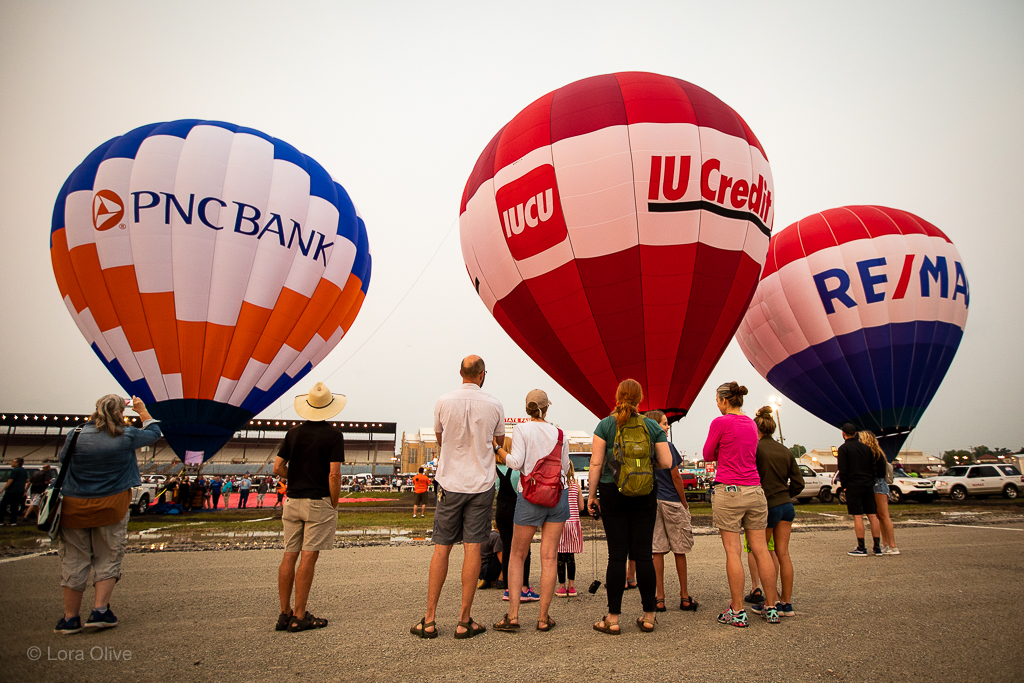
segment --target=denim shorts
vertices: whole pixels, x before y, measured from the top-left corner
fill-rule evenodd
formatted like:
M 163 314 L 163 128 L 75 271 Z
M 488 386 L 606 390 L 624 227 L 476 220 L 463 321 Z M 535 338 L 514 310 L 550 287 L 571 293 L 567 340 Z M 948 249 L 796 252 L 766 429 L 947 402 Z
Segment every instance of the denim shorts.
M 774 528 L 780 521 L 793 522 L 795 518 L 795 506 L 790 502 L 768 508 L 767 519 L 767 528 Z
M 521 492 L 517 492 L 516 507 L 513 521 L 515 525 L 540 527 L 546 522 L 563 523 L 568 521 L 570 515 L 568 490 L 563 490 L 559 503 L 553 509 L 532 503 L 524 499 Z
M 877 478 L 874 485 L 873 492 L 876 494 L 888 495 L 889 491 L 889 486 L 884 478 Z

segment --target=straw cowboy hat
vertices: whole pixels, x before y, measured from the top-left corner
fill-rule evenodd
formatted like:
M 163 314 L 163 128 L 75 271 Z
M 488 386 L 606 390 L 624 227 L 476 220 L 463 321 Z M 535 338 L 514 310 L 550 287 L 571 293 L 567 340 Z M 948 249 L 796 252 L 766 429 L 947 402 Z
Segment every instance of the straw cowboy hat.
M 346 406 L 347 400 L 344 395 L 334 395 L 322 382 L 318 382 L 307 395 L 297 396 L 294 400 L 294 408 L 300 417 L 312 421 L 324 421 L 336 416 Z

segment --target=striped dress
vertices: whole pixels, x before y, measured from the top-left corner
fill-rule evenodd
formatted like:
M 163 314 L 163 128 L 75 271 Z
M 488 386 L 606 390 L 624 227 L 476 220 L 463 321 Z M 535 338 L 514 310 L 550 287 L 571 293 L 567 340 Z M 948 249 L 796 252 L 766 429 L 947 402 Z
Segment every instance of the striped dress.
M 580 490 L 578 481 L 573 479 L 569 486 L 570 519 L 564 524 L 558 549 L 558 553 L 579 553 L 583 552 L 582 543 L 582 532 L 579 514 L 579 506 L 578 501 Z

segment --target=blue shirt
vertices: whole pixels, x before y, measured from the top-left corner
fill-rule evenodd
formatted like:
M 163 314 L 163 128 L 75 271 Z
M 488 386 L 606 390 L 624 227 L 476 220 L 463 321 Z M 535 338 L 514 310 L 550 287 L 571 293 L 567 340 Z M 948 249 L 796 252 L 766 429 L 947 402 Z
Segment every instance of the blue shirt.
M 135 449 L 150 445 L 159 439 L 162 434 L 157 420 L 147 420 L 141 429 L 126 425 L 124 432 L 118 436 L 111 436 L 105 431 L 98 431 L 92 421 L 84 425 L 78 439 L 68 472 L 61 491 L 64 495 L 76 498 L 100 498 L 117 494 L 142 484 Z M 58 459 L 63 465 L 74 431 L 68 433 Z
M 656 483 L 657 499 L 674 502 L 681 502 L 679 495 L 672 480 L 672 471 L 677 470 L 683 461 L 681 456 L 672 442 L 667 442 L 672 455 L 672 462 L 671 469 L 665 470 L 655 469 L 654 474 Z

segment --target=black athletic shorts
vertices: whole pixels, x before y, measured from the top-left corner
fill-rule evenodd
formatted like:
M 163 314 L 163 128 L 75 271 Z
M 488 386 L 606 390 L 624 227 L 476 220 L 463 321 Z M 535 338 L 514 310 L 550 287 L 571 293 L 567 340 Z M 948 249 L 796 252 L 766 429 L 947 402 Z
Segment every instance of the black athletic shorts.
M 846 497 L 848 513 L 852 515 L 877 514 L 877 507 L 874 493 L 872 488 L 848 488 L 846 491 Z

